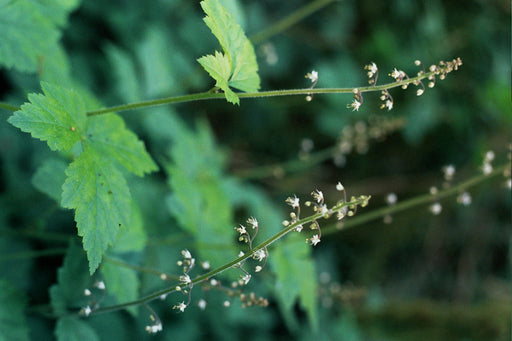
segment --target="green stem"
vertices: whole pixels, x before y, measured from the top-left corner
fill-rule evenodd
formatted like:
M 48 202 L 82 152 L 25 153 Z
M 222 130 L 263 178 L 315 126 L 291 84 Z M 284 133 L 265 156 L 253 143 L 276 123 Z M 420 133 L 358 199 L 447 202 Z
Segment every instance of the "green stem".
M 321 9 L 334 1 L 335 0 L 317 0 L 311 2 L 291 13 L 282 19 L 265 29 L 249 37 L 253 44 L 258 44 L 264 41 L 269 39 L 269 38 L 282 32 L 304 19 L 306 17 Z
M 267 248 L 267 247 L 295 229 L 298 225 L 305 225 L 325 216 L 321 213 L 317 213 L 291 224 L 270 238 L 256 246 L 249 252 L 224 265 L 213 270 L 205 274 L 199 276 L 192 280 L 192 285 L 196 285 L 213 277 L 218 275 L 223 272 L 236 266 L 254 255 L 256 251 Z M 100 308 L 93 311 L 90 315 L 102 314 L 128 308 L 129 307 L 144 304 L 177 291 L 177 286 L 172 286 L 174 287 L 166 288 L 136 300 L 116 305 Z M 345 207 L 356 205 L 360 205 L 368 200 L 367 198 L 359 198 L 346 203 L 340 202 L 330 209 L 330 213 L 334 214 Z M 180 284 L 178 286 L 182 289 L 186 288 L 189 284 Z
M 383 217 L 389 214 L 397 213 L 414 207 L 423 205 L 437 201 L 447 197 L 459 194 L 463 192 L 469 188 L 473 187 L 486 180 L 502 174 L 511 165 L 503 165 L 496 168 L 488 175 L 479 175 L 459 184 L 440 191 L 436 194 L 426 194 L 415 197 L 391 206 L 383 207 L 364 214 L 359 215 L 343 223 L 342 230 L 354 227 Z M 340 229 L 335 226 L 329 226 L 322 229 L 322 234 L 325 235 L 332 234 L 340 231 Z
M 387 84 L 352 88 L 320 88 L 312 89 L 308 88 L 302 89 L 274 90 L 249 93 L 237 93 L 238 98 L 259 98 L 285 96 L 289 96 L 317 94 L 325 94 L 354 93 L 354 88 L 362 92 L 371 92 L 387 90 L 409 84 L 423 79 L 435 74 L 437 72 L 428 72 L 418 76 Z M 202 92 L 200 93 L 156 99 L 104 108 L 87 112 L 87 116 L 92 116 L 104 114 L 112 112 L 119 112 L 156 106 L 169 104 L 173 104 L 204 100 L 217 99 L 221 99 L 225 98 L 223 93 Z
M 0 109 L 4 109 L 12 112 L 20 110 L 20 108 L 16 106 L 6 103 L 0 102 Z

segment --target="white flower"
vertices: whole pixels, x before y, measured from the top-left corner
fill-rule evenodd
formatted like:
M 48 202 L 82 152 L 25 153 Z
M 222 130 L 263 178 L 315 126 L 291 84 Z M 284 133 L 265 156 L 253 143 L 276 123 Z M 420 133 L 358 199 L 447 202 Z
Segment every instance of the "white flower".
M 424 93 L 424 89 L 422 88 L 420 89 L 418 89 L 416 93 L 418 97 L 419 96 L 420 96 Z
M 485 156 L 485 160 L 489 162 L 493 161 L 495 157 L 495 155 L 493 151 L 489 151 L 487 152 L 486 152 Z
M 96 283 L 95 286 L 97 288 L 101 290 L 105 290 L 105 283 L 102 281 L 100 281 Z
M 467 192 L 463 192 L 462 194 L 458 196 L 457 201 L 461 204 L 465 206 L 467 206 L 471 204 L 472 200 L 471 195 Z
M 288 197 L 285 202 L 289 204 L 293 208 L 299 208 L 299 198 L 297 198 L 294 194 L 294 198 Z
M 338 191 L 342 191 L 344 190 L 344 186 L 340 183 L 342 182 L 338 182 L 336 186 L 336 190 Z
M 247 234 L 246 227 L 240 224 L 240 226 L 238 227 L 233 228 L 236 230 L 237 230 L 237 231 L 240 235 Z
M 246 254 L 242 251 L 241 250 L 238 254 L 238 257 L 241 257 L 245 255 Z
M 299 225 L 295 227 L 295 231 L 300 232 L 302 231 L 303 227 L 303 225 Z
M 311 239 L 310 241 L 311 245 L 316 246 L 320 241 L 319 235 L 317 234 L 315 234 Z
M 352 110 L 354 111 L 358 111 L 362 103 L 359 101 L 355 99 L 354 99 L 352 103 L 348 106 L 354 109 Z
M 395 68 L 394 68 L 392 73 L 389 75 L 395 79 L 395 80 L 400 81 L 405 77 L 405 73 L 402 71 Z
M 85 289 L 84 291 L 84 295 L 86 296 L 90 296 L 91 295 L 91 291 L 89 289 Z
M 378 70 L 377 65 L 373 62 L 371 62 L 371 64 L 365 66 L 365 69 L 369 70 L 368 74 L 367 74 L 369 78 L 371 78 L 376 74 Z
M 318 72 L 314 70 L 312 72 L 307 74 L 306 77 L 306 78 L 310 79 L 312 83 L 316 83 L 318 80 Z
M 202 299 L 201 298 L 198 302 L 198 306 L 201 310 L 205 310 L 207 304 L 206 300 Z
M 210 263 L 209 261 L 205 261 L 201 263 L 202 268 L 206 270 L 209 270 L 210 268 Z
M 313 191 L 311 194 L 315 200 L 319 203 L 323 203 L 324 199 L 324 197 L 322 191 L 318 190 Z
M 180 282 L 182 282 L 182 283 L 187 285 L 191 283 L 192 282 L 188 274 L 184 274 L 179 277 Z
M 247 223 L 251 225 L 252 225 L 253 230 L 254 229 L 258 228 L 258 222 L 254 217 L 250 217 L 249 219 L 248 217 Z
M 388 111 L 392 109 L 393 107 L 393 103 L 392 101 L 388 99 L 385 104 L 385 106 L 388 110 Z
M 187 305 L 183 302 L 180 303 L 176 306 L 173 307 L 173 309 L 178 309 L 182 312 L 184 312 L 184 311 L 187 307 Z
M 484 175 L 490 175 L 488 174 L 492 173 L 493 169 L 492 165 L 489 163 L 488 162 L 484 162 L 483 167 L 482 165 L 482 170 Z
M 226 301 L 223 302 L 224 307 L 228 307 L 232 304 L 230 302 L 226 300 Z
M 157 324 L 150 326 L 146 326 L 146 331 L 149 333 L 153 333 L 153 334 L 158 332 L 162 330 L 162 325 L 161 323 L 157 323 Z
M 430 206 L 430 211 L 435 215 L 437 215 L 441 213 L 442 209 L 442 207 L 440 203 L 435 203 Z
M 210 282 L 210 283 L 212 286 L 216 286 L 218 283 L 219 282 L 215 279 L 211 279 Z
M 266 256 L 266 254 L 264 250 L 263 249 L 259 249 L 252 255 L 253 259 L 260 261 L 262 261 Z
M 442 170 L 443 170 L 444 176 L 446 180 L 450 180 L 452 179 L 454 174 L 455 174 L 455 166 L 451 165 L 446 165 L 448 166 L 444 166 Z
M 247 274 L 245 275 L 241 278 L 244 284 L 247 285 L 251 278 L 251 275 L 249 274 Z
M 181 252 L 184 258 L 187 259 L 191 259 L 192 257 L 191 253 L 187 250 L 182 250 Z
M 395 193 L 389 193 L 386 197 L 386 199 L 385 200 L 388 205 L 392 205 L 396 203 L 397 199 L 397 197 Z
M 255 267 L 255 272 L 260 272 L 262 269 L 263 268 L 259 265 Z
M 329 210 L 328 210 L 326 205 L 324 204 L 325 205 L 320 205 L 318 208 L 318 212 L 322 214 L 323 215 L 327 214 Z
M 84 309 L 83 307 L 81 311 L 85 316 L 89 316 L 91 314 L 92 310 L 90 306 L 86 306 Z

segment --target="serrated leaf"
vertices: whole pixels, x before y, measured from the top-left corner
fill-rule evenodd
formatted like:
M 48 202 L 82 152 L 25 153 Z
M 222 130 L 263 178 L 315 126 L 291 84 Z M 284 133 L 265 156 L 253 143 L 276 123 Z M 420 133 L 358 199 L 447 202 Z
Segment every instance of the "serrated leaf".
M 203 19 L 212 32 L 217 38 L 224 52 L 224 56 L 217 51 L 215 56 L 210 55 L 203 57 L 198 60 L 205 69 L 216 81 L 219 87 L 224 90 L 228 101 L 235 104 L 239 103 L 238 97 L 233 91 L 228 92 L 229 86 L 247 92 L 255 92 L 259 90 L 260 86 L 260 79 L 258 73 L 258 67 L 253 46 L 246 36 L 242 28 L 225 9 L 218 0 L 205 0 L 200 3 L 207 16 Z M 226 73 L 229 63 L 229 75 Z M 211 70 L 217 68 L 217 70 Z
M 216 50 L 215 56 L 209 55 L 199 58 L 198 61 L 216 82 L 215 86 L 223 90 L 228 101 L 234 104 L 239 104 L 239 99 L 237 95 L 230 89 L 228 84 L 228 80 L 231 74 L 231 65 L 229 59 L 223 54 L 217 51 Z
M 106 286 L 107 293 L 114 295 L 119 303 L 125 303 L 137 299 L 140 283 L 139 279 L 135 270 L 123 267 L 108 262 L 108 261 L 102 264 L 101 270 Z M 126 309 L 133 315 L 137 315 L 137 306 L 133 306 Z
M 133 200 L 132 202 L 130 223 L 127 227 L 120 230 L 116 241 L 110 251 L 114 253 L 121 253 L 142 251 L 145 247 L 147 242 L 147 237 L 146 232 L 143 225 L 143 220 L 142 215 L 138 206 Z
M 29 341 L 29 330 L 24 313 L 27 303 L 27 299 L 24 293 L 20 291 L 7 281 L 0 279 L 0 341 Z
M 14 113 L 7 121 L 25 132 L 31 133 L 32 136 L 48 143 L 50 149 L 67 151 L 71 149 L 75 143 L 81 140 L 81 134 L 85 130 L 86 112 L 84 103 L 77 92 L 60 87 L 49 83 L 41 82 L 41 86 L 44 94 L 29 94 L 28 98 L 30 102 L 21 106 L 21 110 Z
M 14 67 L 22 71 L 37 71 L 40 60 L 43 59 L 48 49 L 56 43 L 59 37 L 59 32 L 52 21 L 41 13 L 38 12 L 38 7 L 32 1 L 26 1 L 17 0 L 13 1 L 2 1 L 0 5 L 0 32 L 2 32 L 2 38 L 0 46 L 0 64 L 9 68 Z
M 75 209 L 75 219 L 77 223 L 78 235 L 83 237 L 83 244 L 88 256 L 90 273 L 94 272 L 100 263 L 106 249 L 116 241 L 119 229 L 127 226 L 131 216 L 131 196 L 124 177 L 109 160 L 95 150 L 93 146 L 86 144 L 83 153 L 67 168 L 66 173 L 68 177 L 64 183 L 61 203 L 63 207 Z
M 145 175 L 143 174 L 158 170 L 157 166 L 146 151 L 144 144 L 139 140 L 135 134 L 126 128 L 123 119 L 114 114 L 91 117 L 87 120 L 87 140 L 93 147 L 100 157 L 106 159 L 112 158 L 121 164 L 129 171 L 139 176 Z
M 81 341 L 85 340 L 90 341 L 100 341 L 100 339 L 96 332 L 85 322 L 76 318 L 60 318 L 57 322 L 55 333 L 57 341 Z
M 67 164 L 63 161 L 58 159 L 47 159 L 36 171 L 36 172 L 32 178 L 32 183 L 38 190 L 47 195 L 59 203 L 61 199 L 62 185 L 66 179 L 65 170 L 67 168 Z

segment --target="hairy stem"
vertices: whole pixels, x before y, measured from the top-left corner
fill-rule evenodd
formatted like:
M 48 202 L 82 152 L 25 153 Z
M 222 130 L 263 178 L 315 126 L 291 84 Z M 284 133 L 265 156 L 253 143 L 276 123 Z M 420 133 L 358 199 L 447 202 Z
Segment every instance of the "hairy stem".
M 235 267 L 242 262 L 252 257 L 258 250 L 267 248 L 267 247 L 295 229 L 298 225 L 305 225 L 318 219 L 322 218 L 325 215 L 321 213 L 317 213 L 291 224 L 273 236 L 256 246 L 249 252 L 205 274 L 199 276 L 193 279 L 191 285 L 195 286 L 200 283 L 214 277 L 227 270 Z M 177 286 L 163 289 L 136 300 L 116 305 L 100 308 L 93 311 L 91 315 L 106 313 L 115 311 L 138 305 L 145 304 L 161 297 L 177 291 Z M 330 213 L 333 214 L 345 207 L 356 205 L 360 205 L 369 199 L 365 198 L 359 198 L 345 203 L 341 202 L 330 209 Z M 182 284 L 178 285 L 181 289 L 186 288 L 189 284 Z
M 437 201 L 447 197 L 459 194 L 470 188 L 475 186 L 491 178 L 501 175 L 511 165 L 503 165 L 498 167 L 497 167 L 489 174 L 476 176 L 466 181 L 443 190 L 441 190 L 436 194 L 426 194 L 414 197 L 391 206 L 388 206 L 365 213 L 344 222 L 341 229 L 343 230 L 357 226 L 367 222 L 381 218 L 389 214 L 397 213 L 414 207 L 423 205 Z M 331 225 L 322 229 L 322 233 L 325 235 L 331 234 L 341 231 L 338 227 Z

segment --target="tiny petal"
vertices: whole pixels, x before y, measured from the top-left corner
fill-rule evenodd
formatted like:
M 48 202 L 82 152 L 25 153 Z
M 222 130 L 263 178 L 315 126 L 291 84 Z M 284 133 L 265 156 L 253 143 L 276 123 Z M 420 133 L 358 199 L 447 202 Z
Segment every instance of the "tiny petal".
M 317 234 L 315 234 L 311 239 L 310 241 L 311 245 L 316 246 L 320 241 L 319 235 Z

